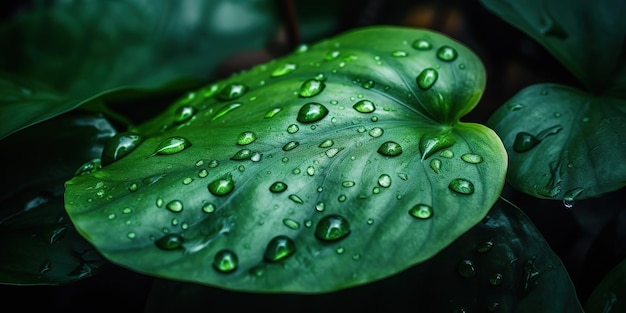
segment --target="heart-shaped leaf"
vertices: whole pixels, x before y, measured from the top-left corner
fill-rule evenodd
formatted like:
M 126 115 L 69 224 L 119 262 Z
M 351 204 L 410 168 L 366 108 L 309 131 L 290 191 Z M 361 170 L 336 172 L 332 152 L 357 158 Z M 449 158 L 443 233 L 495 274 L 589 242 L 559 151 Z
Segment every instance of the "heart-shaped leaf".
M 538 84 L 523 89 L 495 112 L 487 121 L 487 125 L 495 130 L 501 137 L 509 153 L 510 165 L 507 176 L 508 181 L 519 190 L 539 198 L 560 199 L 568 201 L 593 197 L 624 187 L 626 180 L 626 166 L 623 161 L 626 157 L 626 147 L 622 142 L 626 134 L 626 130 L 623 126 L 626 121 L 626 100 L 617 98 L 596 96 L 566 86 L 555 84 Z
M 261 65 L 189 94 L 152 121 L 131 132 L 119 134 L 103 151 L 103 169 L 76 177 L 66 183 L 66 208 L 79 231 L 112 261 L 138 271 L 161 277 L 251 291 L 327 292 L 383 278 L 430 258 L 482 219 L 498 197 L 503 187 L 507 158 L 503 145 L 493 131 L 482 125 L 458 121 L 477 104 L 485 84 L 484 68 L 477 56 L 460 43 L 441 34 L 419 29 L 380 26 L 355 30 L 301 49 L 286 57 Z

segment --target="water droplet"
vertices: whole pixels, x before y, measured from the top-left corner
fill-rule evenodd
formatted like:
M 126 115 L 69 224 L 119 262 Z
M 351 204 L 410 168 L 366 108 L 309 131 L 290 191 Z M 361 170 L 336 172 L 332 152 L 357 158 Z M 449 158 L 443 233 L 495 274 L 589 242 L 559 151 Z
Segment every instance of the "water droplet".
M 269 188 L 269 190 L 273 193 L 280 193 L 285 191 L 288 187 L 288 185 L 287 184 L 283 182 L 277 181 L 278 182 L 274 182 Z
M 221 108 L 217 111 L 211 119 L 211 121 L 214 121 L 226 115 L 236 109 L 242 106 L 242 104 L 240 103 L 232 103 Z
M 363 82 L 361 86 L 366 89 L 369 89 L 374 88 L 375 84 L 376 83 L 372 80 L 368 80 L 364 82 Z
M 254 151 L 250 157 L 250 160 L 254 162 L 259 162 L 262 158 L 263 154 L 257 151 Z
M 101 162 L 100 158 L 95 158 L 85 163 L 78 168 L 74 174 L 76 176 L 90 174 L 100 169 L 102 165 Z
M 212 203 L 204 203 L 202 207 L 202 211 L 206 213 L 211 213 L 215 212 L 216 208 L 216 206 Z
M 286 218 L 284 219 L 283 220 L 283 224 L 289 228 L 295 230 L 299 229 L 300 227 L 300 223 L 292 219 Z
M 191 106 L 181 106 L 176 109 L 176 110 L 174 114 L 174 123 L 179 124 L 183 123 L 189 120 L 197 113 L 197 109 Z
M 293 134 L 299 131 L 299 126 L 296 124 L 292 124 L 287 127 L 287 132 L 291 134 Z
M 237 140 L 237 144 L 240 145 L 246 145 L 250 144 L 256 140 L 257 139 L 257 135 L 254 132 L 250 131 L 244 131 L 238 136 Z
M 381 187 L 386 188 L 390 187 L 390 186 L 392 182 L 390 175 L 385 174 L 381 174 L 378 179 L 378 183 Z
M 496 286 L 501 285 L 503 279 L 503 275 L 499 273 L 497 273 L 495 274 L 489 278 L 489 281 L 491 285 Z
M 431 68 L 427 68 L 423 70 L 422 70 L 418 76 L 417 75 L 416 81 L 419 88 L 423 90 L 426 90 L 432 87 L 436 82 L 438 78 L 438 73 L 435 69 Z
M 516 134 L 516 135 L 513 146 L 514 151 L 519 152 L 517 153 L 525 152 L 531 149 L 537 145 L 540 141 L 533 135 L 526 132 L 520 132 Z
M 183 247 L 184 239 L 181 235 L 175 234 L 168 234 L 155 241 L 155 245 L 159 248 L 163 250 L 173 250 L 180 249 Z
M 316 211 L 321 212 L 323 212 L 325 209 L 325 203 L 320 201 L 321 202 L 318 202 L 315 206 Z
M 330 158 L 334 157 L 334 156 L 340 152 L 343 148 L 331 148 L 325 151 L 325 155 Z
M 343 217 L 339 215 L 332 214 L 322 217 L 318 222 L 316 226 L 315 232 L 315 236 L 319 239 L 325 241 L 335 241 L 343 238 L 350 234 L 350 226 L 347 220 Z
M 384 132 L 382 128 L 378 127 L 374 127 L 369 131 L 369 135 L 372 137 L 377 138 L 383 135 Z
M 485 253 L 490 251 L 494 245 L 493 241 L 485 241 L 477 246 L 476 251 L 480 253 Z
M 269 111 L 265 114 L 264 118 L 271 118 L 273 117 L 281 111 L 282 111 L 282 108 L 278 107 L 276 107 Z
M 108 139 L 103 148 L 101 159 L 101 165 L 105 166 L 114 162 L 120 159 L 128 154 L 136 148 L 143 142 L 144 138 L 138 134 L 131 132 L 123 132 L 125 133 L 120 133 Z
M 128 232 L 127 234 L 127 238 L 131 239 L 135 239 L 136 237 L 136 233 L 134 232 Z
M 307 98 L 315 96 L 322 92 L 325 87 L 325 83 L 322 81 L 315 79 L 309 79 L 302 83 L 301 88 L 300 86 L 299 96 L 303 98 Z
M 458 55 L 457 51 L 453 48 L 449 46 L 441 46 L 437 51 L 437 58 L 441 60 L 446 62 L 450 62 L 456 59 Z
M 234 188 L 234 182 L 230 173 L 227 174 L 218 179 L 217 179 L 212 182 L 208 184 L 208 190 L 214 195 L 218 196 L 222 196 L 226 195 L 231 192 Z
M 284 235 L 278 235 L 270 240 L 266 247 L 264 255 L 264 259 L 269 262 L 277 262 L 282 260 L 290 256 L 296 252 L 296 248 L 295 244 L 292 239 Z
M 312 166 L 308 166 L 310 167 L 307 167 L 306 171 L 309 176 L 314 176 L 315 172 L 315 168 Z
M 427 41 L 422 39 L 417 39 L 419 40 L 415 40 L 412 44 L 412 47 L 417 50 L 428 50 L 432 49 L 432 45 L 431 43 Z
M 444 133 L 438 133 L 433 132 L 425 134 L 421 138 L 419 144 L 420 151 L 422 155 L 422 160 L 426 159 L 436 152 L 441 150 L 447 148 L 451 147 L 456 141 L 454 136 L 450 132 Z
M 334 141 L 329 139 L 328 139 L 326 140 L 325 140 L 321 143 L 319 145 L 320 148 L 328 148 L 332 146 L 333 144 L 334 146 Z
M 132 209 L 127 207 L 128 208 L 124 208 L 122 211 L 122 213 L 127 214 L 128 214 L 132 213 Z
M 297 120 L 302 123 L 310 123 L 318 121 L 325 117 L 329 112 L 327 108 L 323 105 L 318 103 L 311 102 L 302 106 L 299 111 L 297 116 Z
M 158 145 L 152 155 L 169 155 L 177 153 L 184 150 L 192 145 L 190 141 L 183 137 L 177 136 L 175 137 L 171 137 L 164 140 Z
M 209 161 L 208 167 L 211 168 L 215 168 L 219 165 L 219 161 L 217 160 L 213 160 Z
M 281 65 L 274 69 L 272 73 L 271 72 L 271 77 L 275 78 L 277 77 L 281 77 L 290 73 L 297 69 L 297 65 L 292 63 L 291 63 L 288 63 Z
M 387 156 L 397 156 L 401 154 L 402 152 L 402 147 L 397 143 L 393 141 L 387 141 L 381 145 L 377 151 L 379 153 L 382 155 Z
M 353 187 L 357 184 L 353 181 L 343 181 L 342 184 L 343 187 L 348 188 Z
M 230 157 L 230 160 L 246 160 L 251 158 L 253 152 L 249 149 L 242 149 L 238 151 L 234 154 L 234 155 Z
M 290 141 L 282 147 L 282 150 L 287 151 L 293 150 L 294 149 L 299 146 L 299 142 L 297 141 Z
M 217 252 L 214 257 L 213 263 L 213 267 L 220 272 L 225 273 L 231 272 L 237 269 L 239 263 L 237 255 L 232 250 L 224 249 Z
M 133 183 L 129 185 L 128 189 L 130 192 L 134 192 L 138 190 L 138 184 L 134 183 Z
M 375 107 L 374 103 L 368 100 L 361 100 L 352 106 L 357 111 L 361 113 L 370 113 L 375 111 Z
M 194 180 L 194 179 L 190 177 L 187 177 L 182 180 L 184 181 L 182 181 L 184 185 L 188 185 L 191 184 Z
M 161 208 L 164 204 L 164 200 L 161 198 L 157 198 L 155 203 L 158 208 Z
M 303 204 L 304 202 L 300 197 L 294 194 L 290 194 L 288 198 L 294 202 L 298 204 Z
M 407 57 L 408 55 L 409 54 L 405 51 L 400 50 L 396 50 L 391 53 L 391 55 L 394 57 Z
M 473 183 L 465 179 L 460 178 L 456 178 L 451 181 L 449 185 L 449 189 L 459 194 L 468 195 L 474 193 L 474 187 Z
M 338 201 L 341 202 L 345 202 L 347 200 L 347 196 L 342 194 L 343 195 L 338 196 Z
M 571 208 L 575 205 L 575 200 L 584 190 L 585 189 L 579 187 L 570 190 L 565 193 L 563 197 L 563 203 L 566 208 Z
M 461 155 L 461 159 L 466 162 L 472 164 L 477 164 L 483 162 L 483 159 L 481 155 L 471 153 L 468 153 Z
M 227 101 L 233 100 L 238 98 L 240 97 L 248 91 L 248 87 L 246 85 L 239 83 L 232 83 L 223 87 L 219 92 L 217 96 L 220 100 Z
M 446 150 L 443 150 L 438 154 L 442 157 L 450 159 L 454 157 L 454 152 L 448 149 L 444 149 Z
M 516 111 L 520 110 L 524 107 L 521 103 L 517 103 L 513 102 L 507 104 L 507 108 L 511 111 Z
M 439 174 L 441 169 L 442 163 L 443 162 L 439 159 L 434 158 L 434 159 L 431 160 L 429 164 L 431 168 L 435 173 Z
M 417 204 L 412 207 L 409 211 L 410 215 L 419 219 L 428 219 L 432 217 L 434 213 L 433 209 L 431 206 L 424 204 Z
M 476 270 L 474 264 L 471 260 L 467 259 L 465 259 L 460 262 L 459 263 L 457 267 L 457 271 L 459 275 L 465 278 L 470 278 L 475 276 L 476 274 Z
M 183 209 L 183 203 L 179 200 L 173 200 L 166 204 L 166 208 L 171 211 L 177 213 L 182 211 Z
M 200 169 L 198 173 L 198 177 L 203 178 L 208 176 L 208 171 L 205 169 Z
M 330 61 L 335 59 L 340 55 L 340 51 L 336 51 L 330 51 L 326 54 L 324 58 L 326 61 Z

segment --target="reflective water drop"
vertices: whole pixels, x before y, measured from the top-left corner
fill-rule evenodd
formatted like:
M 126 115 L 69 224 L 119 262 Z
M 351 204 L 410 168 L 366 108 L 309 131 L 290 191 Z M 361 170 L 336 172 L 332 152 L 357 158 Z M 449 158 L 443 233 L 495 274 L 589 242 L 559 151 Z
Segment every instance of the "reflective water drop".
M 571 208 L 574 206 L 575 200 L 584 190 L 584 189 L 579 187 L 570 190 L 565 193 L 563 197 L 563 203 L 566 208 Z
M 172 200 L 166 204 L 166 208 L 171 211 L 177 213 L 182 211 L 183 209 L 183 203 L 179 200 Z
M 375 107 L 374 103 L 368 100 L 361 100 L 359 101 L 353 105 L 353 108 L 357 111 L 361 113 L 370 113 L 375 111 Z
M 158 145 L 152 155 L 169 155 L 177 153 L 184 150 L 192 145 L 190 141 L 183 137 L 177 136 L 175 137 L 171 137 L 164 140 Z
M 347 200 L 347 196 L 342 194 L 343 195 L 339 195 L 338 197 L 338 201 L 340 202 L 343 202 Z
M 340 152 L 343 148 L 331 148 L 325 151 L 325 155 L 330 158 L 334 157 L 334 156 Z
M 437 58 L 443 61 L 450 62 L 456 59 L 458 55 L 457 51 L 453 48 L 448 46 L 441 46 L 437 51 Z
M 465 278 L 470 278 L 475 276 L 476 274 L 476 270 L 474 264 L 471 260 L 467 259 L 465 259 L 460 262 L 459 263 L 457 267 L 457 271 L 459 275 Z
M 487 309 L 488 309 L 489 312 L 496 312 L 498 311 L 500 307 L 500 303 L 496 302 L 493 302 L 489 304 Z
M 320 201 L 321 202 L 318 202 L 315 206 L 316 211 L 321 212 L 323 212 L 325 209 L 325 203 Z
M 236 99 L 240 97 L 248 91 L 248 87 L 245 85 L 241 83 L 232 83 L 223 87 L 219 92 L 217 96 L 219 100 L 228 101 Z
M 435 158 L 430 161 L 429 165 L 434 172 L 438 174 L 439 174 L 441 169 L 442 163 L 443 162 L 439 159 L 438 159 Z
M 198 177 L 203 178 L 208 176 L 208 171 L 205 169 L 200 169 L 198 173 Z
M 309 79 L 302 83 L 301 88 L 300 86 L 299 96 L 303 98 L 307 98 L 312 97 L 317 95 L 323 91 L 325 87 L 325 83 L 322 81 L 315 79 Z
M 390 187 L 390 186 L 392 182 L 390 175 L 385 174 L 381 174 L 378 179 L 378 183 L 381 187 L 386 188 Z
M 159 248 L 163 250 L 173 250 L 180 249 L 183 247 L 184 239 L 181 235 L 175 234 L 168 234 L 155 241 L 155 245 Z
M 449 185 L 449 189 L 459 194 L 468 195 L 474 193 L 474 187 L 473 183 L 465 179 L 460 178 L 456 178 L 451 181 Z
M 218 166 L 219 165 L 219 161 L 217 160 L 212 160 L 210 161 L 209 162 L 208 167 L 210 168 L 214 168 Z
M 294 194 L 290 194 L 288 198 L 294 202 L 298 204 L 303 204 L 304 202 L 300 197 Z
M 432 45 L 431 43 L 427 41 L 422 39 L 417 39 L 419 40 L 415 40 L 412 44 L 412 47 L 417 50 L 428 50 L 432 49 Z
M 343 181 L 342 184 L 343 187 L 348 188 L 355 186 L 357 184 L 353 181 Z
M 326 54 L 324 58 L 326 61 L 330 61 L 335 59 L 340 55 L 340 51 L 336 51 L 330 51 Z
M 292 63 L 287 63 L 282 65 L 281 65 L 274 69 L 271 74 L 271 77 L 275 78 L 276 77 L 281 77 L 290 73 L 297 69 L 297 65 Z
M 237 140 L 237 144 L 240 145 L 246 145 L 250 144 L 256 140 L 257 139 L 257 135 L 254 132 L 250 131 L 244 131 L 238 136 Z
M 161 208 L 164 204 L 164 200 L 161 198 L 157 198 L 155 203 L 158 208 Z
M 217 111 L 211 119 L 211 121 L 215 121 L 231 112 L 236 109 L 242 106 L 242 104 L 240 103 L 232 103 L 221 108 Z
M 138 184 L 134 183 L 133 183 L 129 185 L 128 189 L 130 192 L 134 192 L 138 190 Z
M 396 51 L 392 51 L 391 55 L 394 57 L 407 57 L 408 55 L 409 54 L 405 51 L 399 50 L 394 50 Z
M 448 149 L 444 149 L 446 150 L 443 150 L 438 154 L 442 157 L 450 159 L 454 157 L 454 152 Z
M 377 151 L 379 153 L 382 155 L 387 156 L 397 156 L 401 154 L 402 152 L 402 147 L 397 143 L 393 141 L 387 141 L 381 145 Z
M 361 86 L 366 89 L 370 89 L 374 87 L 375 86 L 375 82 L 372 80 L 368 80 L 364 82 L 363 82 Z
M 421 137 L 419 144 L 419 148 L 422 155 L 422 160 L 426 159 L 436 152 L 441 150 L 447 148 L 451 147 L 456 141 L 454 136 L 450 132 L 444 133 L 432 132 L 426 134 Z
M 215 212 L 216 208 L 216 206 L 212 203 L 204 203 L 202 207 L 202 211 L 206 213 L 211 213 Z
M 369 135 L 372 137 L 377 138 L 383 135 L 384 131 L 382 128 L 378 127 L 374 127 L 369 131 Z
M 102 154 L 100 160 L 102 166 L 105 166 L 114 162 L 120 159 L 128 154 L 140 145 L 144 140 L 142 136 L 136 133 L 130 132 L 124 132 L 116 135 L 107 140 L 103 148 Z
M 494 286 L 497 286 L 501 284 L 503 279 L 503 275 L 499 273 L 495 273 L 497 274 L 492 275 L 489 279 L 490 284 Z
M 214 195 L 218 196 L 222 196 L 226 195 L 231 192 L 234 188 L 234 182 L 230 173 L 227 174 L 218 179 L 215 180 L 208 184 L 208 190 Z
M 283 182 L 277 181 L 278 182 L 274 182 L 269 188 L 269 190 L 273 193 L 280 193 L 285 191 L 288 187 L 288 185 L 287 184 Z
M 409 208 L 409 213 L 410 215 L 419 219 L 428 219 L 432 217 L 434 213 L 433 209 L 431 206 L 424 204 L 416 204 L 418 205 L 414 205 L 410 210 Z
M 494 245 L 493 241 L 486 241 L 480 244 L 476 247 L 476 251 L 480 253 L 485 253 L 490 251 Z
M 174 123 L 179 124 L 183 123 L 189 120 L 197 113 L 197 109 L 195 107 L 189 106 L 179 106 L 174 113 Z
M 296 230 L 300 228 L 300 223 L 292 219 L 286 218 L 282 221 L 284 225 L 291 229 Z
M 297 116 L 297 120 L 302 123 L 312 123 L 320 120 L 326 116 L 329 112 L 327 108 L 323 105 L 318 103 L 311 102 L 302 106 L 299 111 Z
M 232 250 L 224 249 L 217 252 L 214 257 L 213 263 L 213 267 L 217 270 L 221 272 L 226 273 L 231 272 L 237 269 L 239 263 L 238 256 Z
M 278 107 L 276 107 L 269 111 L 265 114 L 264 118 L 271 118 L 273 117 L 281 111 L 282 111 L 282 108 Z
M 315 236 L 319 239 L 325 241 L 335 241 L 343 238 L 350 234 L 350 226 L 348 221 L 343 217 L 339 215 L 332 214 L 322 217 L 318 222 L 316 226 L 315 232 Z
M 423 90 L 426 90 L 432 87 L 436 82 L 438 78 L 438 73 L 435 69 L 431 68 L 427 68 L 423 70 L 422 70 L 418 76 L 417 75 L 416 81 L 419 88 Z
M 76 176 L 90 174 L 100 169 L 102 166 L 100 158 L 95 158 L 85 163 L 78 168 L 74 174 Z
M 519 152 L 525 152 L 531 149 L 537 145 L 540 141 L 533 135 L 526 132 L 520 132 L 516 134 L 516 135 L 513 146 L 514 151 Z
M 249 149 L 242 149 L 238 151 L 234 154 L 234 155 L 230 157 L 230 160 L 236 160 L 240 161 L 241 160 L 245 160 L 249 159 L 252 155 L 253 152 Z
M 461 159 L 466 162 L 472 164 L 477 164 L 483 162 L 483 159 L 481 155 L 471 153 L 468 153 L 461 155 Z
M 308 166 L 310 167 L 307 167 L 306 171 L 309 176 L 314 176 L 315 172 L 315 168 L 312 166 Z
M 507 104 L 507 108 L 511 111 L 517 111 L 525 107 L 520 103 L 516 103 L 512 102 L 514 103 L 509 103 Z
M 329 139 L 328 139 L 326 140 L 325 140 L 321 143 L 319 145 L 320 148 L 328 148 L 332 146 L 333 144 L 334 146 L 334 141 Z
M 254 162 L 258 162 L 261 161 L 263 154 L 257 151 L 254 151 L 250 157 L 250 160 Z
M 290 141 L 282 147 L 282 150 L 287 151 L 293 150 L 294 149 L 299 146 L 299 142 L 297 141 Z
M 277 262 L 282 260 L 290 256 L 296 252 L 296 248 L 295 244 L 292 239 L 284 235 L 278 235 L 270 240 L 266 247 L 264 255 L 264 259 L 269 262 Z

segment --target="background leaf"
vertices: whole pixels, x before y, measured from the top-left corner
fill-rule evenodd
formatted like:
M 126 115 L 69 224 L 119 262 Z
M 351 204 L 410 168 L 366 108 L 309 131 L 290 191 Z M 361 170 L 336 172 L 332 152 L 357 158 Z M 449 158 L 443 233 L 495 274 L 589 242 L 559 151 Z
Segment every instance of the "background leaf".
M 130 138 L 134 145 L 123 146 L 129 153 L 111 158 L 115 161 L 90 175 L 77 176 L 66 184 L 66 207 L 78 230 L 111 261 L 154 276 L 251 291 L 327 292 L 381 279 L 430 258 L 483 218 L 502 190 L 507 158 L 498 136 L 482 125 L 458 122 L 460 117 L 476 106 L 485 85 L 482 62 L 462 44 L 440 34 L 423 30 L 388 26 L 357 30 L 299 50 L 291 55 L 254 68 L 187 95 L 156 119 L 116 139 L 118 143 Z M 137 135 L 147 135 L 142 142 Z
M 623 312 L 626 308 L 626 302 L 624 296 L 626 293 L 626 260 L 620 263 L 612 269 L 608 273 L 592 293 L 585 304 L 585 312 L 590 313 L 612 313 Z

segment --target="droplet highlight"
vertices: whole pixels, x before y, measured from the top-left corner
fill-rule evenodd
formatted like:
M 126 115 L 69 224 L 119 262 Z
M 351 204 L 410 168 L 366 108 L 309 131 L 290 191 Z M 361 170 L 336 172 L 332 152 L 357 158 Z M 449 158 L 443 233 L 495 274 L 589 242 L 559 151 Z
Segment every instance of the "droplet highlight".
M 391 156 L 391 157 L 400 155 L 402 153 L 402 149 L 401 145 L 393 141 L 387 141 L 381 145 L 377 151 L 380 154 L 386 156 Z
M 300 86 L 299 96 L 303 98 L 307 98 L 312 97 L 317 95 L 323 91 L 325 87 L 325 83 L 322 81 L 315 79 L 309 79 L 302 83 L 301 88 Z
M 473 183 L 465 179 L 459 178 L 454 178 L 449 184 L 449 189 L 459 194 L 465 195 L 469 195 L 474 193 L 474 187 Z
M 350 225 L 348 221 L 343 217 L 339 215 L 332 214 L 322 217 L 318 222 L 315 229 L 315 236 L 319 239 L 323 241 L 335 241 L 344 238 L 350 234 Z
M 270 240 L 266 247 L 264 255 L 264 260 L 274 263 L 283 260 L 288 257 L 292 255 L 296 252 L 296 247 L 294 241 L 290 238 L 284 235 L 278 235 Z
M 208 184 L 208 189 L 210 193 L 216 196 L 223 196 L 229 194 L 233 190 L 235 185 L 231 174 L 229 173 L 220 178 L 215 180 Z
M 431 206 L 424 204 L 416 204 L 418 205 L 414 205 L 410 210 L 409 208 L 409 214 L 414 217 L 420 219 L 428 219 L 432 217 L 434 213 L 433 209 Z
M 297 120 L 302 123 L 312 123 L 320 120 L 326 116 L 329 112 L 327 108 L 323 105 L 319 103 L 311 102 L 302 106 L 299 111 L 297 116 Z
M 436 82 L 438 78 L 438 71 L 432 68 L 427 68 L 423 70 L 422 70 L 416 79 L 417 84 L 420 89 L 425 90 L 430 89 Z

